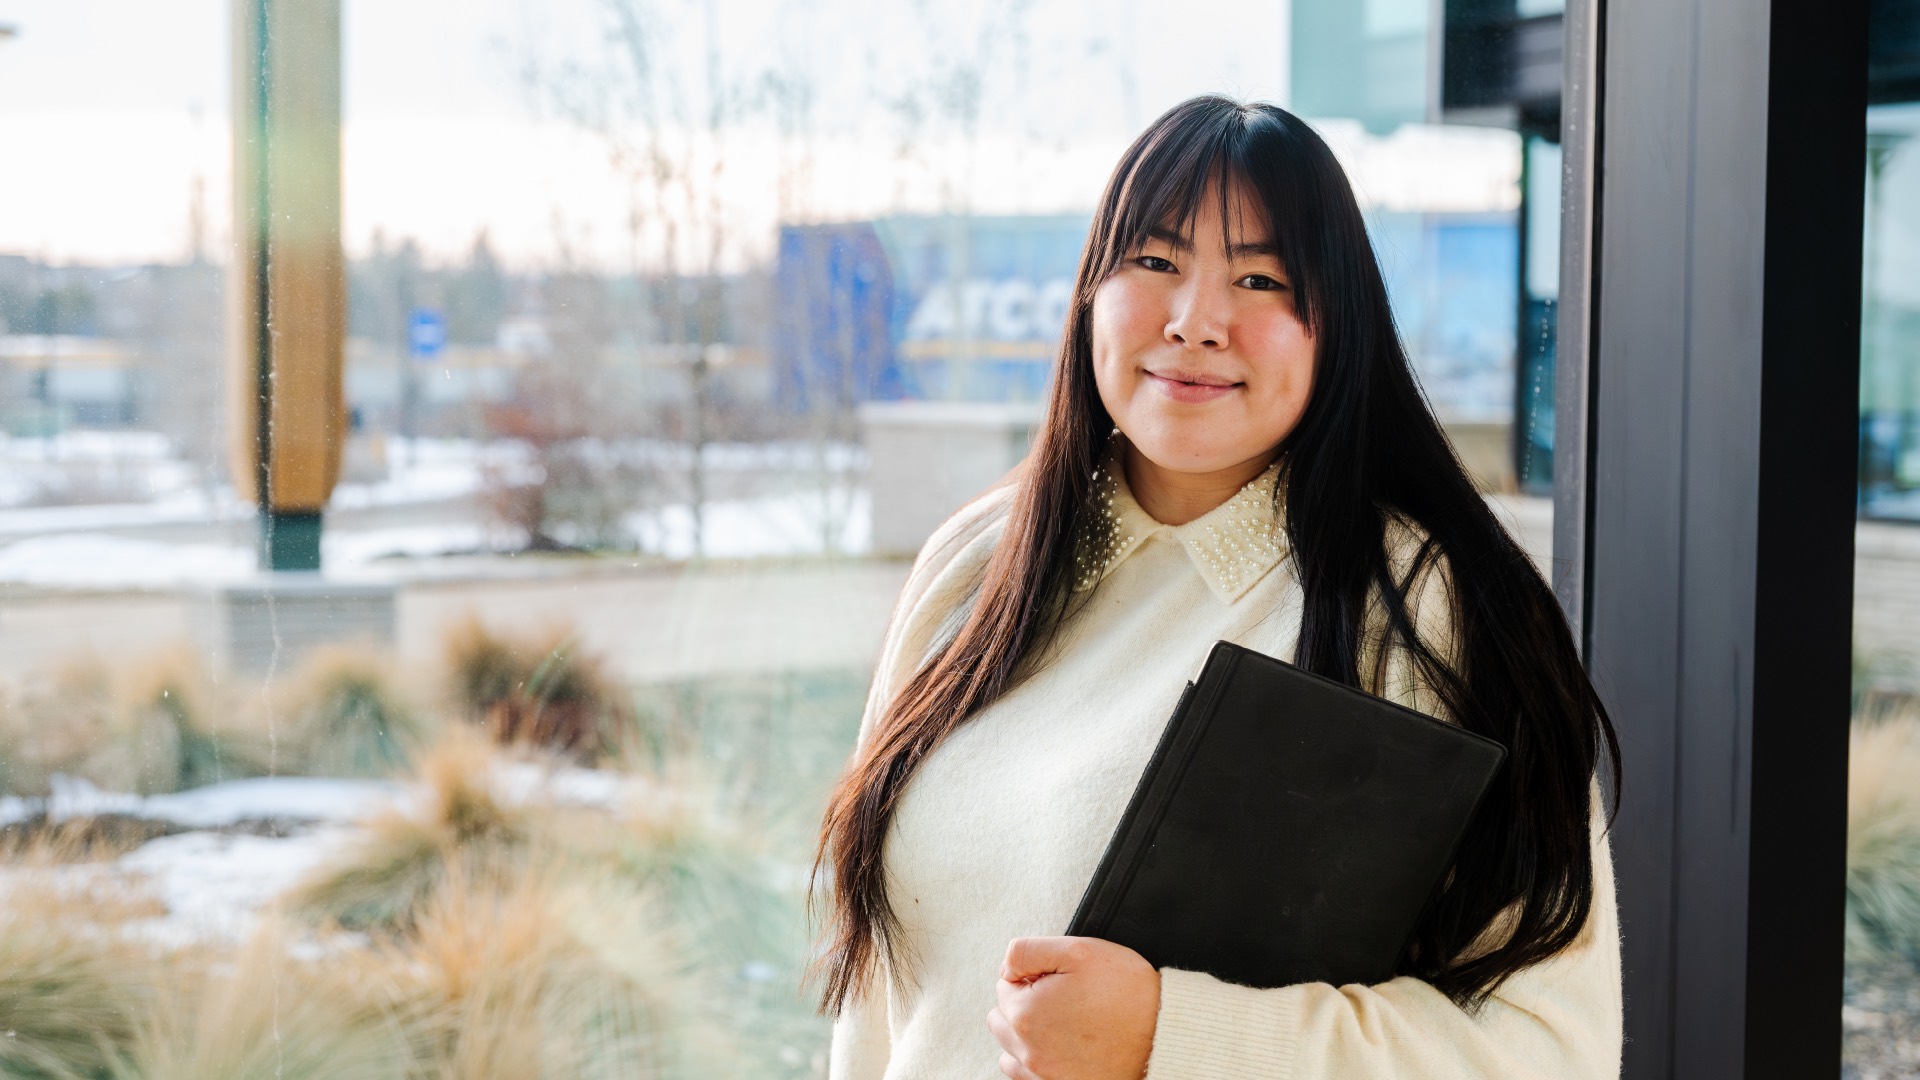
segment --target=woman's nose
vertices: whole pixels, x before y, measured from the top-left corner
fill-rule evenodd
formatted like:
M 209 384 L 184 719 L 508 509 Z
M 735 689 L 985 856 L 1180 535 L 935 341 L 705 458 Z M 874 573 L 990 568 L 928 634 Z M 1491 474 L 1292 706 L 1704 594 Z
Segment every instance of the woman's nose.
M 1196 284 L 1190 284 L 1176 293 L 1165 330 L 1165 338 L 1172 343 L 1202 348 L 1225 348 L 1228 343 L 1228 316 L 1221 301 Z

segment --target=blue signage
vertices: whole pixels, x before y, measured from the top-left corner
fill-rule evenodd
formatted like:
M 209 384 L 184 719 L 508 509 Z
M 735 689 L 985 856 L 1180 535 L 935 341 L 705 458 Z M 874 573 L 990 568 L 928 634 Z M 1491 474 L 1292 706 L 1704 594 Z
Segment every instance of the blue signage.
M 782 227 L 777 275 L 780 310 L 777 361 L 779 397 L 789 409 L 804 411 L 871 400 L 1033 401 L 1045 395 L 1090 218 L 1086 215 L 1017 217 L 903 216 L 869 222 Z
M 409 350 L 411 357 L 418 361 L 430 361 L 439 357 L 444 351 L 447 339 L 447 329 L 444 317 L 436 309 L 418 308 L 412 311 L 409 320 Z
M 902 216 L 863 222 L 781 227 L 775 285 L 779 301 L 775 354 L 776 398 L 795 413 L 845 407 L 864 401 L 904 399 L 999 402 L 1041 401 L 1051 376 L 1090 220 L 1089 214 L 1014 217 Z M 1512 214 L 1372 213 L 1369 220 L 1398 322 L 1428 397 L 1448 421 L 1507 422 L 1513 416 L 1519 240 Z

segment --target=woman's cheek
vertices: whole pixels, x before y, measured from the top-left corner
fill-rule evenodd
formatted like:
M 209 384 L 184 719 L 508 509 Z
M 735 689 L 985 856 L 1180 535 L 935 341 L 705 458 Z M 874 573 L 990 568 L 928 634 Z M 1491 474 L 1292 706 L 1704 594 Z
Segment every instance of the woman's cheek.
M 1138 372 L 1128 359 L 1134 350 L 1134 324 L 1139 318 L 1138 305 L 1123 283 L 1111 278 L 1097 292 L 1092 306 L 1091 319 L 1093 363 L 1097 391 L 1110 414 L 1117 419 L 1125 417 L 1138 403 L 1142 388 Z
M 1257 354 L 1269 358 L 1264 366 L 1270 374 L 1270 383 L 1277 395 L 1289 399 L 1297 399 L 1303 405 L 1312 387 L 1315 343 L 1297 320 L 1290 317 L 1264 329 L 1257 347 Z

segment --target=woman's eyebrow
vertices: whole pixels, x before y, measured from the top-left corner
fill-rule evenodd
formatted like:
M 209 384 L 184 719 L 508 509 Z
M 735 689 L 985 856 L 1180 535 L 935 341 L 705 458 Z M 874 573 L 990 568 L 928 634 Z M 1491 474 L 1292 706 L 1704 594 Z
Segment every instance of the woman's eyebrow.
M 1228 248 L 1229 259 L 1253 258 L 1262 256 L 1280 259 L 1279 246 L 1270 240 L 1235 243 Z
M 1188 237 L 1167 227 L 1161 226 L 1156 226 L 1147 230 L 1146 239 L 1163 242 L 1177 252 L 1185 252 L 1190 251 L 1192 246 Z
M 1228 249 L 1228 257 L 1235 260 L 1262 257 L 1280 258 L 1279 246 L 1268 238 L 1256 241 L 1249 241 L 1232 244 Z M 1193 250 L 1190 238 L 1172 229 L 1162 226 L 1156 226 L 1147 231 L 1147 239 L 1165 243 L 1177 252 L 1184 253 Z
M 1272 240 L 1245 240 L 1227 247 L 1227 259 L 1281 258 L 1281 247 Z M 1176 252 L 1192 252 L 1192 239 L 1162 225 L 1157 225 L 1146 231 L 1147 240 L 1158 240 Z

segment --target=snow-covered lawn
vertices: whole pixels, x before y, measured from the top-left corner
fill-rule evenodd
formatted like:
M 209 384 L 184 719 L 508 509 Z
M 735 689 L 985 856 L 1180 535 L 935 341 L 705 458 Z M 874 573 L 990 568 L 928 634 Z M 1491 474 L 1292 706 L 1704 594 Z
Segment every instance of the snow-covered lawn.
M 80 531 L 32 536 L 0 544 L 0 581 L 48 587 L 145 588 L 233 583 L 249 579 L 257 570 L 257 553 L 248 545 L 210 542 L 171 542 Z M 842 491 L 823 496 L 808 493 L 713 503 L 703 507 L 702 528 L 706 556 L 719 558 L 865 553 L 870 546 L 870 508 L 865 491 Z M 467 521 L 360 530 L 336 529 L 322 535 L 323 562 L 329 574 L 345 580 L 394 579 L 415 569 L 397 560 L 511 551 L 525 542 L 519 535 Z M 633 515 L 628 524 L 649 553 L 680 559 L 693 556 L 693 515 L 689 506 L 674 505 Z
M 101 790 L 84 781 L 61 777 L 46 799 L 0 798 L 0 826 L 44 816 L 53 823 L 114 813 L 164 823 L 184 830 L 155 838 L 110 862 L 0 865 L 0 903 L 13 885 L 39 881 L 63 887 L 111 891 L 158 902 L 165 914 L 128 924 L 127 931 L 164 945 L 236 944 L 250 935 L 263 911 L 325 864 L 351 849 L 369 819 L 386 812 L 419 813 L 426 791 L 406 782 L 283 776 L 230 781 L 174 794 L 145 796 Z M 658 792 L 629 774 L 517 761 L 495 761 L 490 778 L 491 788 L 508 803 L 598 807 L 613 815 Z
M 176 459 L 163 437 L 141 432 L 72 433 L 57 440 L 0 438 L 0 582 L 50 587 L 149 588 L 223 584 L 246 580 L 255 572 L 256 556 L 243 527 L 256 511 L 225 486 L 207 487 Z M 412 506 L 431 517 L 433 507 L 476 495 L 488 466 L 509 465 L 526 455 L 515 443 L 422 439 L 387 443 L 388 478 L 373 483 L 342 483 L 332 495 L 331 509 L 349 513 L 348 523 L 330 524 L 322 539 L 325 569 L 347 580 L 390 580 L 422 569 L 417 560 L 519 550 L 527 539 L 517 530 L 459 518 L 361 528 L 351 525 L 351 512 Z M 865 489 L 837 481 L 823 489 L 813 485 L 763 495 L 712 501 L 700 508 L 703 554 L 719 558 L 866 553 L 870 547 L 870 504 Z M 811 474 L 846 478 L 864 463 L 856 446 L 770 443 L 708 445 L 702 459 L 713 472 Z M 624 525 L 648 553 L 680 560 L 694 555 L 694 509 L 688 504 L 667 504 L 630 515 Z M 22 505 L 70 496 L 77 479 L 110 467 L 116 477 L 112 490 L 146 495 L 138 501 L 67 505 Z M 616 448 L 672 471 L 691 467 L 690 451 L 682 444 L 636 439 Z M 164 540 L 122 533 L 147 527 L 213 525 L 192 539 Z

